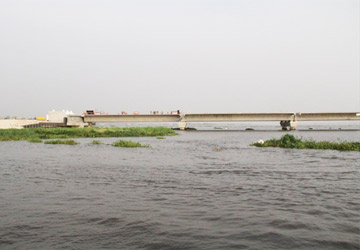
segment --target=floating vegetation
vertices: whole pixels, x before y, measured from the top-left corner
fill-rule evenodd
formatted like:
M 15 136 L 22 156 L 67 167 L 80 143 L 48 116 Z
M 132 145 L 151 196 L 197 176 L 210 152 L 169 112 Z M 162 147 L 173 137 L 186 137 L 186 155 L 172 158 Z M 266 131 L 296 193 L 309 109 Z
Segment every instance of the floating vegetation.
M 164 139 L 166 138 L 162 136 L 158 136 L 155 138 L 160 139 Z
M 118 147 L 150 147 L 150 145 L 146 144 L 142 144 L 137 142 L 121 140 L 115 142 L 114 141 L 113 146 Z
M 251 146 L 262 147 L 277 147 L 284 148 L 307 149 L 320 149 L 329 150 L 350 151 L 360 151 L 360 142 L 338 142 L 340 143 L 324 141 L 316 142 L 312 140 L 304 140 L 297 138 L 290 134 L 286 134 L 279 139 L 272 139 L 265 141 L 260 140 L 259 142 L 251 144 Z
M 120 128 L 104 128 L 90 127 L 88 128 L 39 128 L 17 129 L 0 129 L 0 141 L 9 141 L 26 140 L 30 140 L 34 138 L 45 139 L 55 139 L 78 138 L 90 138 L 113 137 L 125 137 L 164 136 L 177 135 L 177 133 L 170 128 L 160 127 L 142 127 Z
M 79 143 L 74 140 L 69 139 L 67 140 L 53 140 L 45 141 L 45 144 L 60 144 L 71 145 L 75 145 Z
M 102 142 L 98 140 L 94 140 L 90 143 L 96 145 L 102 144 Z
M 28 142 L 33 143 L 41 143 L 42 141 L 42 139 L 35 137 L 33 138 L 31 138 L 27 139 Z

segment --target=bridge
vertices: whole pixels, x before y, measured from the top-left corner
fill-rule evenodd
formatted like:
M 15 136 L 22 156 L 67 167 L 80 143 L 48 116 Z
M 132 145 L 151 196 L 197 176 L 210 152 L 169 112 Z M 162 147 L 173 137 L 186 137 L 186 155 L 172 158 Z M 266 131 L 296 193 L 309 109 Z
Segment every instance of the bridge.
M 360 112 L 335 112 L 331 113 L 221 113 L 183 114 L 167 114 L 161 115 L 157 114 L 143 115 L 145 114 L 133 115 L 69 115 L 66 119 L 67 126 L 74 126 L 81 127 L 88 126 L 97 122 L 103 123 L 112 122 L 176 122 L 181 130 L 185 129 L 188 122 L 254 122 L 279 121 L 283 130 L 295 130 L 298 122 L 301 121 L 360 121 Z

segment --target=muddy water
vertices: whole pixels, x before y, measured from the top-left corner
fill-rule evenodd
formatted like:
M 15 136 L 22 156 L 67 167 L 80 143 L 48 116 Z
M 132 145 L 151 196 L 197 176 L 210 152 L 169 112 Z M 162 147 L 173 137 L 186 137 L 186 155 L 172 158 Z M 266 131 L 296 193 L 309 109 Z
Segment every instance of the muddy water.
M 113 138 L 101 139 L 103 145 L 91 145 L 91 139 L 76 139 L 81 143 L 75 146 L 38 144 L 25 142 L 0 142 L 0 249 L 294 249 L 359 249 L 360 226 L 359 173 L 360 152 L 348 152 L 267 148 L 255 148 L 248 145 L 261 139 L 278 138 L 284 133 L 278 131 L 258 132 L 182 132 L 179 136 L 167 137 L 163 140 L 154 138 L 132 138 L 131 140 L 149 144 L 153 147 L 129 149 L 112 147 L 111 143 L 117 139 Z M 295 135 L 318 140 L 360 140 L 359 131 L 317 132 L 307 132 L 295 131 Z

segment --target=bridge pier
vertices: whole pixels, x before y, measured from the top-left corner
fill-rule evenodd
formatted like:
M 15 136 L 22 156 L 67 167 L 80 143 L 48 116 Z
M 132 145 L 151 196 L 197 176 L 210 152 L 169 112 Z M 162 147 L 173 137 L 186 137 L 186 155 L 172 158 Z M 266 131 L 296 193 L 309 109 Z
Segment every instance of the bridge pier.
M 179 123 L 178 121 L 178 126 L 180 130 L 185 130 L 186 129 L 186 125 L 187 125 L 185 121 L 180 121 Z
M 296 130 L 297 125 L 297 121 L 286 120 L 282 120 L 281 122 L 280 120 L 280 124 L 282 128 L 282 130 Z

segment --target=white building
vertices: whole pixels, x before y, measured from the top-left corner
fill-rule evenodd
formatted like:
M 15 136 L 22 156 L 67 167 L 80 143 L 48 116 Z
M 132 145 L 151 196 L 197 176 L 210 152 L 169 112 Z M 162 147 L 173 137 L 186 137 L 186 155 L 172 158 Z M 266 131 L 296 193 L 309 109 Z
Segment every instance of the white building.
M 67 110 L 58 111 L 52 110 L 51 112 L 50 110 L 46 116 L 46 120 L 52 122 L 64 122 L 64 118 L 68 116 L 68 115 L 72 115 L 75 114 L 71 111 Z

